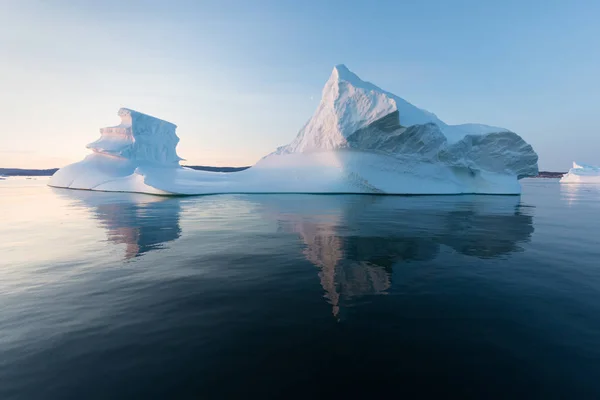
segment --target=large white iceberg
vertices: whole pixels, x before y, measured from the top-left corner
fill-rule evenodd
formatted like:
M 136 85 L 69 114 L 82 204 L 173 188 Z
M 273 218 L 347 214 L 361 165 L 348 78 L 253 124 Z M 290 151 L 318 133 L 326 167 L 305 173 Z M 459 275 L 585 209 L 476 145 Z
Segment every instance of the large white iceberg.
M 577 162 L 573 162 L 573 167 L 561 178 L 560 183 L 600 183 L 600 167 L 593 166 Z
M 198 171 L 180 166 L 176 150 L 178 139 L 174 124 L 128 109 L 118 110 L 122 121 L 119 126 L 101 129 L 101 138 L 87 146 L 94 152 L 82 161 L 60 169 L 51 179 L 50 186 L 80 189 L 137 192 L 168 195 L 185 194 L 252 193 L 368 193 L 391 194 L 519 194 L 521 189 L 518 179 L 538 174 L 537 154 L 520 136 L 505 129 L 479 124 L 447 125 L 434 114 L 416 107 L 403 99 L 362 80 L 344 66 L 335 67 L 323 90 L 321 101 L 315 113 L 289 145 L 281 147 L 249 169 L 234 173 L 223 173 Z

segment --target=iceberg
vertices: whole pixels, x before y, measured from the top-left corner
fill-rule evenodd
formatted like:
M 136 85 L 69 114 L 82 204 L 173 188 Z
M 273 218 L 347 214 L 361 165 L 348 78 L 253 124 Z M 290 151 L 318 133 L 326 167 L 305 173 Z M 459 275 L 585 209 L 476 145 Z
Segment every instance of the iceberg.
M 573 166 L 560 180 L 561 183 L 600 183 L 600 167 L 590 165 L 576 162 L 573 162 Z
M 118 111 L 121 121 L 120 125 L 100 129 L 101 137 L 86 146 L 93 152 L 83 160 L 60 169 L 51 177 L 49 185 L 55 187 L 108 191 L 137 192 L 155 194 L 168 194 L 170 193 L 146 182 L 147 178 L 151 178 L 158 174 L 162 176 L 181 168 L 176 150 L 179 139 L 176 134 L 176 125 L 123 107 Z
M 55 187 L 108 191 L 136 192 L 165 195 L 187 195 L 233 193 L 360 193 L 383 194 L 520 194 L 521 188 L 518 179 L 538 174 L 537 154 L 519 135 L 506 129 L 480 124 L 448 125 L 432 113 L 417 107 L 403 99 L 361 79 L 342 64 L 334 68 L 322 92 L 322 98 L 316 111 L 290 144 L 280 147 L 247 170 L 231 173 L 197 171 L 181 166 L 176 150 L 178 140 L 175 124 L 126 108 L 119 109 L 120 125 L 100 130 L 101 138 L 87 146 L 93 152 L 83 160 L 56 171 L 49 184 Z

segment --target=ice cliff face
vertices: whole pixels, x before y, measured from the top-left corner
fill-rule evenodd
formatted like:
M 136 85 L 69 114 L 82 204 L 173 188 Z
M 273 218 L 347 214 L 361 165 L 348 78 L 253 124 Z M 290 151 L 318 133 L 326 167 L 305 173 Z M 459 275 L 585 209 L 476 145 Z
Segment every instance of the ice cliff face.
M 176 125 L 136 111 L 125 108 L 121 108 L 118 113 L 122 121 L 119 125 L 100 129 L 101 138 L 87 145 L 87 147 L 96 153 L 106 155 L 119 157 L 143 163 L 168 166 L 178 166 L 180 159 L 175 151 L 180 138 L 175 133 Z
M 403 99 L 362 80 L 343 65 L 338 65 L 334 69 L 323 90 L 321 101 L 315 113 L 289 145 L 279 148 L 274 154 L 278 155 L 348 149 L 381 153 L 410 162 L 444 163 L 450 167 L 466 168 L 470 171 L 484 170 L 491 172 L 515 175 L 519 178 L 538 174 L 536 153 L 520 136 L 505 129 L 481 124 L 447 125 L 434 114 L 416 107 Z
M 600 167 L 590 165 L 576 162 L 573 162 L 573 166 L 568 173 L 563 176 L 560 181 L 562 183 L 600 183 Z
M 145 182 L 146 176 L 143 171 L 170 171 L 181 168 L 176 150 L 179 139 L 175 132 L 177 125 L 127 108 L 122 108 L 117 112 L 122 121 L 119 125 L 100 129 L 101 137 L 86 146 L 94 152 L 81 161 L 62 168 L 53 175 L 49 184 L 56 187 L 109 191 L 140 192 L 156 194 L 170 194 Z

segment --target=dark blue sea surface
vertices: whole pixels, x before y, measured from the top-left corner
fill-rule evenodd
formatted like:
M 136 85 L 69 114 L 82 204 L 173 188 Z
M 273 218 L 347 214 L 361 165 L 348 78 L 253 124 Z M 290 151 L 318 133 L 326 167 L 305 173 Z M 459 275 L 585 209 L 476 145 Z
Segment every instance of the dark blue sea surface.
M 46 181 L 10 178 L 0 183 L 0 399 L 262 398 L 390 398 L 431 396 L 469 398 L 600 398 L 600 187 L 589 185 L 560 185 L 557 180 L 523 180 L 523 196 L 229 195 L 175 198 L 53 189 L 45 186 Z

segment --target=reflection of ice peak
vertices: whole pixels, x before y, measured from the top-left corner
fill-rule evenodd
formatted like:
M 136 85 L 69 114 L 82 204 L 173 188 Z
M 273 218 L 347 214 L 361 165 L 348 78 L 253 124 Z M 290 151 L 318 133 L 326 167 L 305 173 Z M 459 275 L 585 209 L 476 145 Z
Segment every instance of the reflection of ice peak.
M 384 294 L 391 284 L 389 272 L 384 268 L 378 265 L 356 259 L 349 259 L 347 239 L 336 232 L 336 227 L 341 223 L 336 219 L 323 218 L 320 222 L 313 219 L 296 218 L 288 214 L 284 226 L 288 230 L 299 234 L 306 246 L 303 253 L 307 260 L 321 269 L 318 275 L 322 287 L 325 292 L 324 296 L 332 306 L 332 313 L 335 317 L 339 317 L 340 308 L 344 300 L 349 300 L 353 298 L 371 294 Z M 356 255 L 355 251 L 349 252 Z
M 299 197 L 294 201 L 273 201 L 268 198 L 261 200 L 262 207 L 277 219 L 282 230 L 299 234 L 305 246 L 303 253 L 305 258 L 320 269 L 318 276 L 326 298 L 331 305 L 334 315 L 338 317 L 345 304 L 363 296 L 385 294 L 390 290 L 392 268 L 400 263 L 412 261 L 417 262 L 434 260 L 440 254 L 442 246 L 446 246 L 466 256 L 482 258 L 499 257 L 520 250 L 520 245 L 529 240 L 534 230 L 532 213 L 534 209 L 521 207 L 519 198 L 511 196 L 478 196 L 406 197 L 364 196 L 315 196 Z
M 145 251 L 141 249 L 139 243 L 140 231 L 139 227 L 119 227 L 112 229 L 107 226 L 107 236 L 109 241 L 115 244 L 126 244 L 125 255 L 125 259 L 130 259 L 139 256 Z
M 331 234 L 334 224 L 333 222 L 324 222 L 320 223 L 300 218 L 297 219 L 293 216 L 288 215 L 282 226 L 285 230 L 297 233 L 301 236 L 305 246 L 303 253 L 307 260 L 322 270 L 318 274 L 323 289 L 325 292 L 324 296 L 332 306 L 332 312 L 334 316 L 338 316 L 339 310 L 340 295 L 336 282 L 336 268 L 339 262 L 343 259 L 344 255 L 342 248 L 343 243 L 340 237 Z

